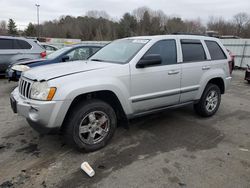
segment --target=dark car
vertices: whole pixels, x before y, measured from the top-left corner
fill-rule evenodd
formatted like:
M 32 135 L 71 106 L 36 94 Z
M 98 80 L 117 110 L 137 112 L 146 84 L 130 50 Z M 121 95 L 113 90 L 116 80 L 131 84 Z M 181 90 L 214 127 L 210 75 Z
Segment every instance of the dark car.
M 77 44 L 79 45 L 68 46 L 58 50 L 53 53 L 48 55 L 46 58 L 27 61 L 18 62 L 14 64 L 10 65 L 6 71 L 6 76 L 9 80 L 14 81 L 18 81 L 20 77 L 22 72 L 34 67 L 51 64 L 63 62 L 66 62 L 80 60 L 85 60 L 87 59 L 96 52 L 104 46 L 102 45 L 89 45 L 83 44 L 85 45 L 81 45 Z

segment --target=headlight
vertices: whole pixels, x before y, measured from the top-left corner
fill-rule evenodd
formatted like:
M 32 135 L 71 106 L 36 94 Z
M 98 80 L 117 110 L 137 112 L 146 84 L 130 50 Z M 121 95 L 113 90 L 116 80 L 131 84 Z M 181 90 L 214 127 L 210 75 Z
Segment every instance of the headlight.
M 34 82 L 31 87 L 31 96 L 30 94 L 31 99 L 39 100 L 50 101 L 51 101 L 55 94 L 56 90 L 56 88 L 54 87 L 49 87 L 47 83 L 48 82 Z
M 22 72 L 25 71 L 29 70 L 31 68 L 29 66 L 25 65 L 13 65 L 11 68 L 11 69 Z

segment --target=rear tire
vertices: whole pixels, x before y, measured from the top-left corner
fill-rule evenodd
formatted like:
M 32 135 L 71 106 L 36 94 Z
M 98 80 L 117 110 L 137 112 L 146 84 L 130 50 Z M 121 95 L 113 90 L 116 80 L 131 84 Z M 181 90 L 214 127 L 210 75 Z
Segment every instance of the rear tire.
M 100 100 L 95 99 L 91 99 L 80 103 L 73 108 L 70 113 L 66 120 L 65 124 L 64 135 L 66 139 L 67 143 L 79 149 L 83 149 L 87 151 L 94 151 L 99 149 L 105 146 L 112 137 L 116 129 L 117 125 L 117 120 L 116 115 L 112 107 L 108 104 Z
M 203 117 L 209 117 L 214 115 L 217 111 L 220 105 L 221 99 L 221 92 L 218 86 L 214 84 L 210 84 L 210 82 L 206 87 L 198 103 L 194 104 L 194 109 L 198 115 L 202 116 Z

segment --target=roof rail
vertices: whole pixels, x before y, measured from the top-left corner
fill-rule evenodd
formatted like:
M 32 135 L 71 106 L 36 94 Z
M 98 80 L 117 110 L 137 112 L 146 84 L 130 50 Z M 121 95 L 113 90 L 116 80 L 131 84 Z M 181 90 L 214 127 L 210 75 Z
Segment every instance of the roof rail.
M 171 34 L 176 35 L 190 35 L 203 36 L 210 36 L 206 34 L 193 33 L 181 32 L 175 32 Z

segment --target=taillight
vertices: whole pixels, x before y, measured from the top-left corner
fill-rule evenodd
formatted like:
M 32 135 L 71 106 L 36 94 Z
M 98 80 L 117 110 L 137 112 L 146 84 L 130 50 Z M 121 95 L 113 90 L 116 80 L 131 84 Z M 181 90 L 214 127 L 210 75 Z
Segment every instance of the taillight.
M 46 51 L 40 53 L 41 58 L 42 58 L 46 57 Z

